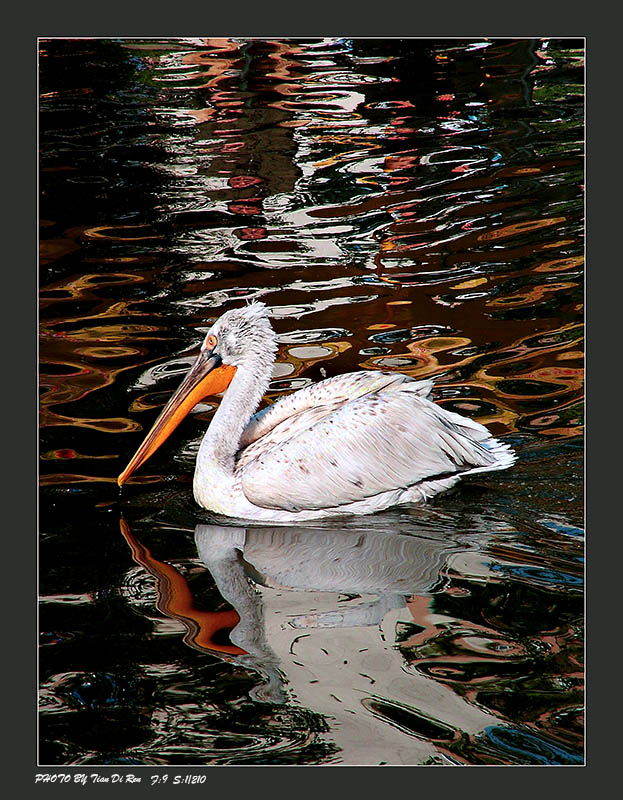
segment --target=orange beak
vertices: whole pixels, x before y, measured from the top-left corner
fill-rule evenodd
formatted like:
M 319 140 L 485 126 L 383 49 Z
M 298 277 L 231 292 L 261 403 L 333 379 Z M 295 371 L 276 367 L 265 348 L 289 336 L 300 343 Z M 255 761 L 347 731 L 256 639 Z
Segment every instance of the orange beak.
M 228 387 L 236 371 L 235 367 L 222 364 L 219 357 L 208 351 L 202 351 L 185 379 L 166 405 L 141 445 L 125 469 L 118 477 L 117 482 L 120 488 L 138 467 L 149 458 L 168 437 L 195 405 L 208 395 L 221 393 Z

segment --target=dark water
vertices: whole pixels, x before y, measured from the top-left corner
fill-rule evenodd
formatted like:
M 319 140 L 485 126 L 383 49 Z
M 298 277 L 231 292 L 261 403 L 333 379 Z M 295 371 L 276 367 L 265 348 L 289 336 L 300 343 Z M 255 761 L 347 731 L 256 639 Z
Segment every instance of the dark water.
M 583 44 L 573 40 L 53 40 L 40 42 L 41 247 L 40 763 L 48 765 L 369 764 L 583 764 L 583 226 Z M 222 528 L 194 505 L 191 488 L 194 456 L 215 404 L 206 400 L 119 494 L 115 480 L 187 368 L 205 331 L 218 315 L 252 297 L 268 304 L 281 347 L 268 401 L 323 377 L 363 368 L 380 368 L 436 378 L 436 401 L 482 422 L 517 449 L 520 461 L 509 471 L 475 477 L 427 505 L 310 528 Z

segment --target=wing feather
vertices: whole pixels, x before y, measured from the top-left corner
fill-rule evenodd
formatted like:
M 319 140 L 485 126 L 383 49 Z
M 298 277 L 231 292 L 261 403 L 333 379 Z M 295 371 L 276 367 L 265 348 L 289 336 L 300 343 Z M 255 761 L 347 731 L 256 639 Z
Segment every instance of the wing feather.
M 273 404 L 256 413 L 250 420 L 241 436 L 240 444 L 243 448 L 263 437 L 281 423 L 307 410 L 326 407 L 327 413 L 350 401 L 368 394 L 393 391 L 402 388 L 426 398 L 430 395 L 433 383 L 431 379 L 417 381 L 403 374 L 381 371 L 365 370 L 332 377 L 283 397 Z
M 495 466 L 497 443 L 483 426 L 444 410 L 413 389 L 413 384 L 406 383 L 388 392 L 374 392 L 362 395 L 331 409 L 306 409 L 274 426 L 264 440 L 260 439 L 248 448 L 240 465 L 241 484 L 245 495 L 252 503 L 266 508 L 296 511 L 335 507 L 359 501 L 386 491 L 409 487 L 436 476 L 454 474 L 475 468 L 486 469 Z

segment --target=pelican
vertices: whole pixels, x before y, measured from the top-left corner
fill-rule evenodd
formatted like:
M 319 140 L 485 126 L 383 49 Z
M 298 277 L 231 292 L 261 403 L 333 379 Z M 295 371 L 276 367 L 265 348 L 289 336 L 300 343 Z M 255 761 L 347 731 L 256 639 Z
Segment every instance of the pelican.
M 516 458 L 509 446 L 495 439 L 483 425 L 440 407 L 431 400 L 432 380 L 415 380 L 403 374 L 383 371 L 361 371 L 332 377 L 286 396 L 255 414 L 271 378 L 278 344 L 264 303 L 252 302 L 248 306 L 227 311 L 209 329 L 194 365 L 167 404 L 124 471 L 118 477 L 119 487 L 147 460 L 198 402 L 208 395 L 225 392 L 199 447 L 193 484 L 194 497 L 199 506 L 217 514 L 240 519 L 287 523 L 333 516 L 368 514 L 399 505 L 418 503 L 452 486 L 465 475 L 509 468 Z

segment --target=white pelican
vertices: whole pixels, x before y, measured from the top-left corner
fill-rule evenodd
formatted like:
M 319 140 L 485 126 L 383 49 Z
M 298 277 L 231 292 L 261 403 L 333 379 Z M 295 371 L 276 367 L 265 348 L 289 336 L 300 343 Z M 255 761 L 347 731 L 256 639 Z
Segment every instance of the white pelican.
M 485 426 L 442 408 L 429 399 L 432 380 L 417 381 L 403 374 L 378 371 L 363 371 L 332 377 L 282 398 L 254 415 L 271 378 L 278 343 L 263 303 L 254 302 L 247 306 L 224 313 L 209 330 L 195 363 L 118 479 L 119 487 L 156 450 L 194 406 L 207 395 L 226 391 L 201 443 L 197 458 L 193 487 L 196 502 L 207 510 L 238 519 L 289 522 L 346 514 L 367 514 L 398 505 L 419 502 L 455 484 L 464 475 L 508 468 L 516 459 L 511 448 L 492 437 Z

